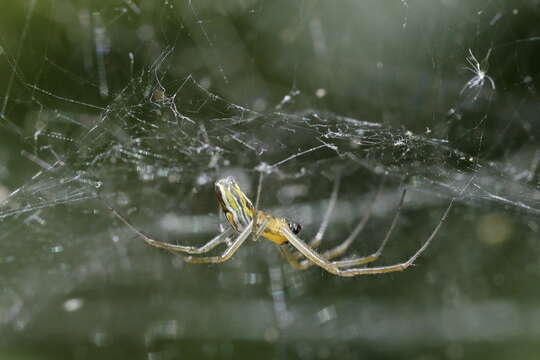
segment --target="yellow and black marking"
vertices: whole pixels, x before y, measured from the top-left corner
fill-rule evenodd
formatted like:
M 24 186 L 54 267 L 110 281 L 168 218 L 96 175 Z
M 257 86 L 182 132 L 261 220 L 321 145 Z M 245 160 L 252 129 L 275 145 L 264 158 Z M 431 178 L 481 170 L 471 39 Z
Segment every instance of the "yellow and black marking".
M 242 232 L 249 224 L 253 220 L 254 207 L 250 200 L 247 197 L 241 190 L 239 186 L 232 176 L 218 180 L 215 184 L 215 190 L 219 203 L 232 227 L 238 232 Z
M 238 184 L 232 176 L 218 180 L 215 184 L 216 194 L 221 207 L 223 210 L 227 219 L 233 228 L 238 232 L 242 232 L 249 224 L 253 220 L 253 216 L 255 209 L 252 203 L 241 190 Z M 276 218 L 265 212 L 257 211 L 257 226 L 266 223 L 261 235 L 265 238 L 278 244 L 282 244 L 287 242 L 287 238 L 282 232 L 281 228 L 285 226 L 296 234 L 301 230 L 300 224 L 292 223 L 282 218 Z

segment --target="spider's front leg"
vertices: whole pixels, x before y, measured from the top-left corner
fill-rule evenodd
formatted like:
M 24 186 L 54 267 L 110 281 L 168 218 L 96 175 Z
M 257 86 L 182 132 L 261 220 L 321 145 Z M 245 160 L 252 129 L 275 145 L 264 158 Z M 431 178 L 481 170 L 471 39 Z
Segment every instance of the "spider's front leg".
M 304 270 L 314 265 L 314 263 L 308 260 L 304 260 L 300 261 L 295 253 L 291 252 L 289 248 L 288 249 L 289 244 L 283 244 L 278 247 L 282 255 L 289 263 L 292 267 L 298 270 Z M 380 249 L 378 251 L 370 255 L 363 257 L 342 260 L 329 262 L 330 265 L 339 268 L 367 264 L 377 260 L 380 255 Z M 327 255 L 328 251 L 319 256 L 326 261 L 331 260 L 334 256 L 330 255 L 330 256 Z
M 333 266 L 344 267 L 367 264 L 377 260 L 381 255 L 397 223 L 406 194 L 406 189 L 402 192 L 398 206 L 390 227 L 379 247 L 375 252 L 367 256 L 330 262 Z M 345 253 L 349 247 L 363 229 L 370 217 L 377 196 L 376 195 L 370 203 L 369 210 L 360 221 L 345 241 L 333 248 L 324 252 L 321 256 L 326 260 L 331 260 Z M 304 270 L 315 264 L 308 260 L 299 261 L 299 257 L 298 254 L 294 254 L 294 260 L 288 255 L 289 249 L 281 249 L 283 255 L 294 268 Z
M 331 273 L 339 276 L 348 277 L 359 275 L 379 274 L 391 272 L 402 271 L 410 267 L 429 245 L 438 232 L 442 225 L 446 220 L 455 200 L 456 199 L 452 199 L 446 210 L 437 225 L 423 245 L 405 262 L 393 265 L 374 267 L 351 268 L 345 269 L 340 268 L 340 265 L 329 261 L 323 257 L 305 243 L 288 229 L 282 229 L 291 245 L 293 246 L 311 261 Z M 359 259 L 352 259 L 349 261 L 354 261 Z

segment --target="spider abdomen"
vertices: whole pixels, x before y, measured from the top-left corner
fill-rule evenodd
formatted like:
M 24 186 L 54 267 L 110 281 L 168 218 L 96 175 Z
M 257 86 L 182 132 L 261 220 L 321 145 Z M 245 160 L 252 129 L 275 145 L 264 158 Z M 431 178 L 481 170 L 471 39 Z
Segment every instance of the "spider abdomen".
M 253 219 L 254 207 L 250 200 L 247 197 L 241 190 L 234 178 L 229 176 L 229 177 L 218 180 L 215 184 L 215 190 L 219 203 L 229 222 L 234 229 L 238 232 L 243 231 Z
M 250 199 L 243 193 L 238 184 L 233 177 L 228 177 L 216 181 L 215 186 L 216 194 L 221 207 L 228 221 L 237 232 L 242 232 L 251 222 L 255 213 L 255 209 Z M 264 226 L 264 230 L 260 235 L 277 244 L 282 244 L 287 242 L 287 238 L 282 232 L 282 227 L 287 227 L 296 234 L 300 231 L 301 225 L 286 220 L 282 218 L 277 218 L 263 211 L 257 211 L 257 226 Z

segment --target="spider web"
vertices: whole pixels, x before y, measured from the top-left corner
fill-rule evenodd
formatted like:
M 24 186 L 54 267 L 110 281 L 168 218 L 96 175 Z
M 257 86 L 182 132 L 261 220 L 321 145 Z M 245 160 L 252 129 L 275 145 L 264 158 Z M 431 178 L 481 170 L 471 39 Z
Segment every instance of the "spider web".
M 537 326 L 525 334 L 521 322 L 503 332 L 499 326 L 475 328 L 454 319 L 457 311 L 484 323 L 494 311 L 502 324 L 516 323 L 519 316 L 530 317 L 538 309 L 520 306 L 522 298 L 501 300 L 470 289 L 463 278 L 472 271 L 491 280 L 489 271 L 505 254 L 480 255 L 482 245 L 462 241 L 474 235 L 489 249 L 517 238 L 527 244 L 511 253 L 524 262 L 535 254 L 540 206 L 538 175 L 537 65 L 533 60 L 539 38 L 515 26 L 535 4 L 525 1 L 512 7 L 501 2 L 478 1 L 458 6 L 450 1 L 428 6 L 406 1 L 392 5 L 347 2 L 339 12 L 329 11 L 333 4 L 244 1 L 215 5 L 210 2 L 178 1 L 151 2 L 117 1 L 98 4 L 29 0 L 8 9 L 18 22 L 0 28 L 1 79 L 5 79 L 0 122 L 0 230 L 1 257 L 0 324 L 6 345 L 25 345 L 46 335 L 60 346 L 87 341 L 89 348 L 118 345 L 123 334 L 137 339 L 134 348 L 166 354 L 169 339 L 173 348 L 187 339 L 239 339 L 269 342 L 299 341 L 293 353 L 301 357 L 334 349 L 334 341 L 363 340 L 425 345 L 520 337 L 525 342 L 540 331 Z M 425 239 L 452 198 L 459 199 L 453 219 L 429 254 L 448 253 L 462 268 L 446 285 L 442 279 L 456 265 L 441 255 L 415 273 L 415 291 L 424 294 L 431 308 L 418 310 L 407 296 L 388 312 L 392 303 L 385 296 L 410 289 L 396 277 L 370 279 L 373 285 L 341 281 L 314 269 L 302 274 L 288 268 L 268 243 L 242 248 L 231 262 L 218 266 L 189 267 L 176 258 L 151 249 L 110 215 L 103 202 L 113 205 L 139 228 L 163 241 L 201 244 L 224 227 L 213 192 L 213 182 L 223 176 L 234 175 L 254 201 L 260 173 L 263 177 L 261 208 L 275 215 L 290 218 L 304 224 L 303 239 L 313 237 L 323 219 L 335 178 L 342 178 L 337 208 L 332 212 L 324 244 L 336 244 L 353 228 L 374 197 L 373 219 L 365 232 L 366 242 L 355 244 L 351 254 L 367 254 L 388 229 L 402 188 L 409 189 L 401 222 L 384 262 L 402 261 Z M 518 277 L 509 263 L 497 270 L 496 279 Z M 401 327 L 418 318 L 419 332 L 412 334 Z M 329 340 L 325 348 L 305 342 L 308 338 Z M 433 315 L 442 317 L 446 330 L 429 323 Z M 448 302 L 436 306 L 438 290 L 448 295 Z M 464 348 L 450 344 L 444 351 L 458 354 Z M 384 316 L 381 324 L 373 325 L 372 313 Z M 525 269 L 537 281 L 539 268 Z M 52 316 L 70 317 L 51 325 Z M 258 321 L 237 320 L 246 313 Z M 360 22 L 345 14 L 362 13 Z M 235 351 L 210 348 L 209 353 Z M 361 289 L 368 294 L 354 302 Z M 452 15 L 442 18 L 441 8 Z

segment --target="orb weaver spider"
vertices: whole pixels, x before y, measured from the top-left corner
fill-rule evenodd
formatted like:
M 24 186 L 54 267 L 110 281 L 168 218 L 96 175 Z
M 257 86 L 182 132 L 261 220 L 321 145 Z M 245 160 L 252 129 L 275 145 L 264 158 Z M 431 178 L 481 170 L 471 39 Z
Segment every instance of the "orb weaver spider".
M 402 192 L 398 208 L 389 229 L 379 247 L 375 252 L 367 256 L 334 261 L 333 259 L 345 253 L 348 248 L 363 228 L 369 217 L 370 211 L 362 218 L 346 240 L 339 245 L 322 253 L 315 251 L 320 244 L 328 222 L 329 216 L 336 202 L 339 184 L 339 179 L 335 183 L 327 210 L 318 233 L 308 244 L 297 236 L 301 229 L 301 225 L 283 218 L 275 217 L 268 213 L 259 210 L 242 191 L 233 177 L 226 177 L 215 182 L 215 189 L 218 201 L 230 225 L 228 229 L 217 235 L 201 247 L 186 246 L 167 243 L 156 240 L 148 236 L 134 226 L 114 209 L 109 207 L 110 211 L 134 232 L 145 240 L 150 245 L 171 251 L 185 253 L 190 255 L 180 255 L 187 263 L 219 263 L 229 260 L 251 234 L 256 241 L 261 236 L 278 245 L 281 253 L 294 268 L 304 270 L 312 265 L 316 265 L 337 276 L 349 277 L 358 275 L 379 274 L 406 270 L 416 260 L 429 245 L 446 219 L 452 207 L 454 200 L 453 198 L 436 226 L 422 246 L 406 261 L 398 264 L 375 267 L 355 267 L 376 261 L 380 256 L 396 224 L 405 197 L 406 191 Z M 207 253 L 222 243 L 228 244 L 226 249 L 220 256 L 193 256 Z M 295 248 L 299 253 L 292 252 L 289 246 Z M 231 236 L 236 233 L 238 235 L 231 242 Z M 260 193 L 260 185 L 256 205 Z

